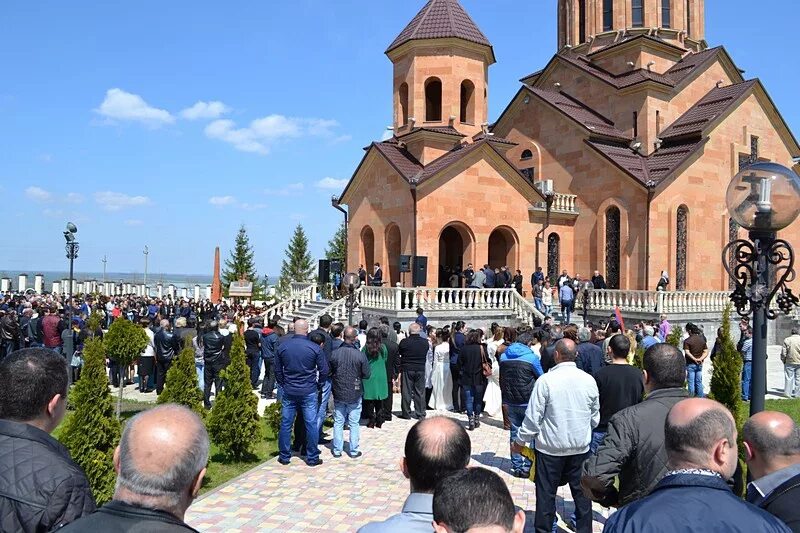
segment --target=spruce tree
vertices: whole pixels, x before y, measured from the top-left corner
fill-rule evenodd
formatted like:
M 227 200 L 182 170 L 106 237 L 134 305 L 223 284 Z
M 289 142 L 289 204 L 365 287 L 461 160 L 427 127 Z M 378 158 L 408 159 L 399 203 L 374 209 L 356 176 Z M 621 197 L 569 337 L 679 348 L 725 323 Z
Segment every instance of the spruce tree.
M 189 342 L 187 344 L 167 372 L 164 390 L 158 397 L 157 404 L 173 403 L 185 406 L 198 414 L 201 418 L 205 416 L 205 411 L 203 407 L 203 394 L 199 387 L 194 360 L 194 350 Z
M 244 225 L 239 228 L 235 243 L 234 248 L 230 253 L 230 258 L 226 260 L 222 274 L 223 292 L 227 296 L 229 287 L 231 283 L 244 279 L 253 283 L 253 298 L 258 299 L 262 296 L 263 288 L 260 284 L 255 266 L 253 249 L 250 244 L 246 229 Z
M 305 282 L 313 277 L 314 267 L 310 253 L 308 249 L 308 240 L 301 224 L 298 224 L 290 241 L 285 252 L 286 258 L 282 261 L 281 272 L 278 285 L 278 292 L 282 295 L 289 294 L 291 282 Z
M 221 374 L 224 384 L 223 389 L 217 393 L 216 400 L 208 419 L 208 429 L 211 439 L 225 456 L 240 460 L 251 453 L 256 442 L 264 437 L 258 410 L 258 400 L 252 389 L 250 378 L 250 371 L 246 363 L 244 345 L 241 335 L 235 334 L 231 351 L 231 360 L 228 366 Z
M 671 327 L 670 333 L 667 336 L 665 342 L 674 346 L 683 354 L 683 345 L 682 340 L 683 332 L 680 326 L 675 325 Z
M 344 260 L 346 256 L 346 231 L 345 224 L 341 223 L 332 238 L 328 242 L 325 252 L 325 257 L 330 260 L 336 259 L 340 260 Z
M 104 344 L 101 339 L 88 339 L 84 346 L 84 364 L 81 376 L 70 392 L 70 403 L 77 408 L 65 422 L 59 437 L 61 442 L 67 447 L 73 460 L 84 470 L 95 498 L 99 505 L 112 500 L 116 477 L 113 465 L 113 454 L 120 437 L 120 423 L 114 415 L 114 408 L 106 373 Z
M 118 363 L 121 375 L 116 413 L 118 419 L 121 414 L 121 410 L 124 385 L 124 371 L 144 350 L 148 343 L 148 337 L 143 328 L 125 319 L 117 319 L 112 324 L 105 336 L 104 343 L 107 356 Z

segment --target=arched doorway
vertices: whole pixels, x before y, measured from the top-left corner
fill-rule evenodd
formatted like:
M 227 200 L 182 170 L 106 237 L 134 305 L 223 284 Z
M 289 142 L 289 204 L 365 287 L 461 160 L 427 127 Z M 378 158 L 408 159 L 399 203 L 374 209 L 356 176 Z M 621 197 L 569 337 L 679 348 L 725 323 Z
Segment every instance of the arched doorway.
M 675 286 L 676 290 L 686 290 L 687 286 L 687 256 L 688 234 L 688 225 L 689 211 L 686 205 L 682 205 L 677 209 L 676 224 L 676 271 L 675 276 L 676 284 Z
M 559 275 L 560 267 L 560 236 L 556 233 L 551 233 L 548 237 L 547 262 L 547 279 L 551 280 L 553 284 Z
M 497 227 L 490 235 L 488 243 L 488 259 L 489 265 L 493 268 L 508 266 L 512 273 L 516 268 L 517 240 L 514 232 L 510 228 L 504 227 Z
M 374 232 L 370 226 L 365 226 L 361 232 L 360 264 L 363 264 L 368 273 L 372 272 L 375 261 L 374 248 Z
M 442 231 L 439 240 L 439 270 L 437 274 L 438 285 L 441 287 L 449 287 L 449 282 L 450 273 L 455 269 L 462 271 L 467 265 L 473 261 L 474 247 L 474 238 L 469 227 L 462 223 L 458 222 L 448 224 Z
M 388 271 L 388 279 L 390 286 L 394 286 L 400 281 L 399 262 L 401 251 L 401 236 L 399 228 L 396 224 L 391 224 L 386 230 L 385 239 L 387 255 Z
M 606 281 L 608 289 L 619 289 L 620 285 L 620 255 L 621 247 L 620 242 L 621 220 L 621 216 L 619 208 L 615 206 L 611 206 L 606 210 L 605 219 L 606 226 L 605 229 Z

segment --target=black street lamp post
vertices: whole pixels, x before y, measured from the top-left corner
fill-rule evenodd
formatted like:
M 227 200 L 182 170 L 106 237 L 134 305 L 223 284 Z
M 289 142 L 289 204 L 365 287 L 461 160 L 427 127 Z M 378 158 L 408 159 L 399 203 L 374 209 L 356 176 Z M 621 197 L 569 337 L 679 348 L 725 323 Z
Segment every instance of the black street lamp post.
M 775 163 L 756 163 L 745 168 L 732 179 L 727 191 L 726 203 L 732 219 L 749 232 L 749 240 L 739 239 L 730 242 L 723 251 L 722 258 L 724 267 L 735 283 L 735 288 L 730 297 L 739 315 L 744 317 L 753 316 L 751 403 L 750 415 L 765 410 L 767 368 L 767 333 L 768 321 L 778 318 L 778 310 L 788 314 L 800 303 L 787 284 L 795 280 L 794 254 L 791 244 L 785 240 L 777 238 L 777 232 L 791 224 L 800 213 L 800 178 L 791 170 Z
M 63 233 L 66 241 L 65 251 L 66 249 L 66 256 L 69 260 L 69 266 L 68 309 L 68 315 L 69 327 L 72 327 L 73 305 L 73 294 L 74 260 L 78 257 L 79 245 L 75 238 L 75 234 L 77 233 L 77 228 L 73 223 L 69 222 L 66 227 L 66 229 Z

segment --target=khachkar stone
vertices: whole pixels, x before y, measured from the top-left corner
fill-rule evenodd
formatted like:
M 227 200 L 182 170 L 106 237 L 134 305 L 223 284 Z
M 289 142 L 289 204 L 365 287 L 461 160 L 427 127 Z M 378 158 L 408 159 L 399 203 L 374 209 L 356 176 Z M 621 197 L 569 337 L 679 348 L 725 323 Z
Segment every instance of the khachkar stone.
M 216 247 L 215 250 L 214 267 L 212 284 L 211 297 L 211 301 L 214 303 L 220 303 L 222 294 L 221 291 L 220 268 L 220 251 L 219 247 Z

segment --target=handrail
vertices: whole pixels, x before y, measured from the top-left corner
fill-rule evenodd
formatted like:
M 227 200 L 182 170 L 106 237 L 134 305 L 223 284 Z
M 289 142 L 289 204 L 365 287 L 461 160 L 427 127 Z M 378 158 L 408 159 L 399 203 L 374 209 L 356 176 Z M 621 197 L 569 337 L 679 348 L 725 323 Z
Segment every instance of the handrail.
M 310 316 L 308 319 L 310 329 L 317 329 L 319 322 L 319 318 L 326 313 L 332 317 L 334 322 L 343 320 L 347 315 L 347 301 L 349 297 L 348 295 L 333 302 L 324 308 Z M 360 301 L 363 288 L 363 286 L 354 290 L 353 294 L 356 305 Z
M 316 284 L 306 284 L 305 288 L 299 289 L 296 293 L 293 288 L 291 295 L 287 298 L 271 306 L 260 314 L 268 320 L 275 316 L 279 316 L 284 317 L 293 313 L 302 307 L 308 302 L 316 299 Z
M 534 317 L 538 318 L 544 322 L 545 317 L 544 314 L 539 310 L 529 301 L 523 297 L 515 290 L 513 293 L 514 311 L 521 320 L 527 324 L 532 325 L 534 321 Z
M 705 312 L 721 312 L 730 302 L 730 293 L 726 291 L 652 291 L 630 290 L 607 290 L 589 290 L 589 309 L 602 310 L 613 310 L 618 307 L 622 311 L 662 314 L 671 314 Z

